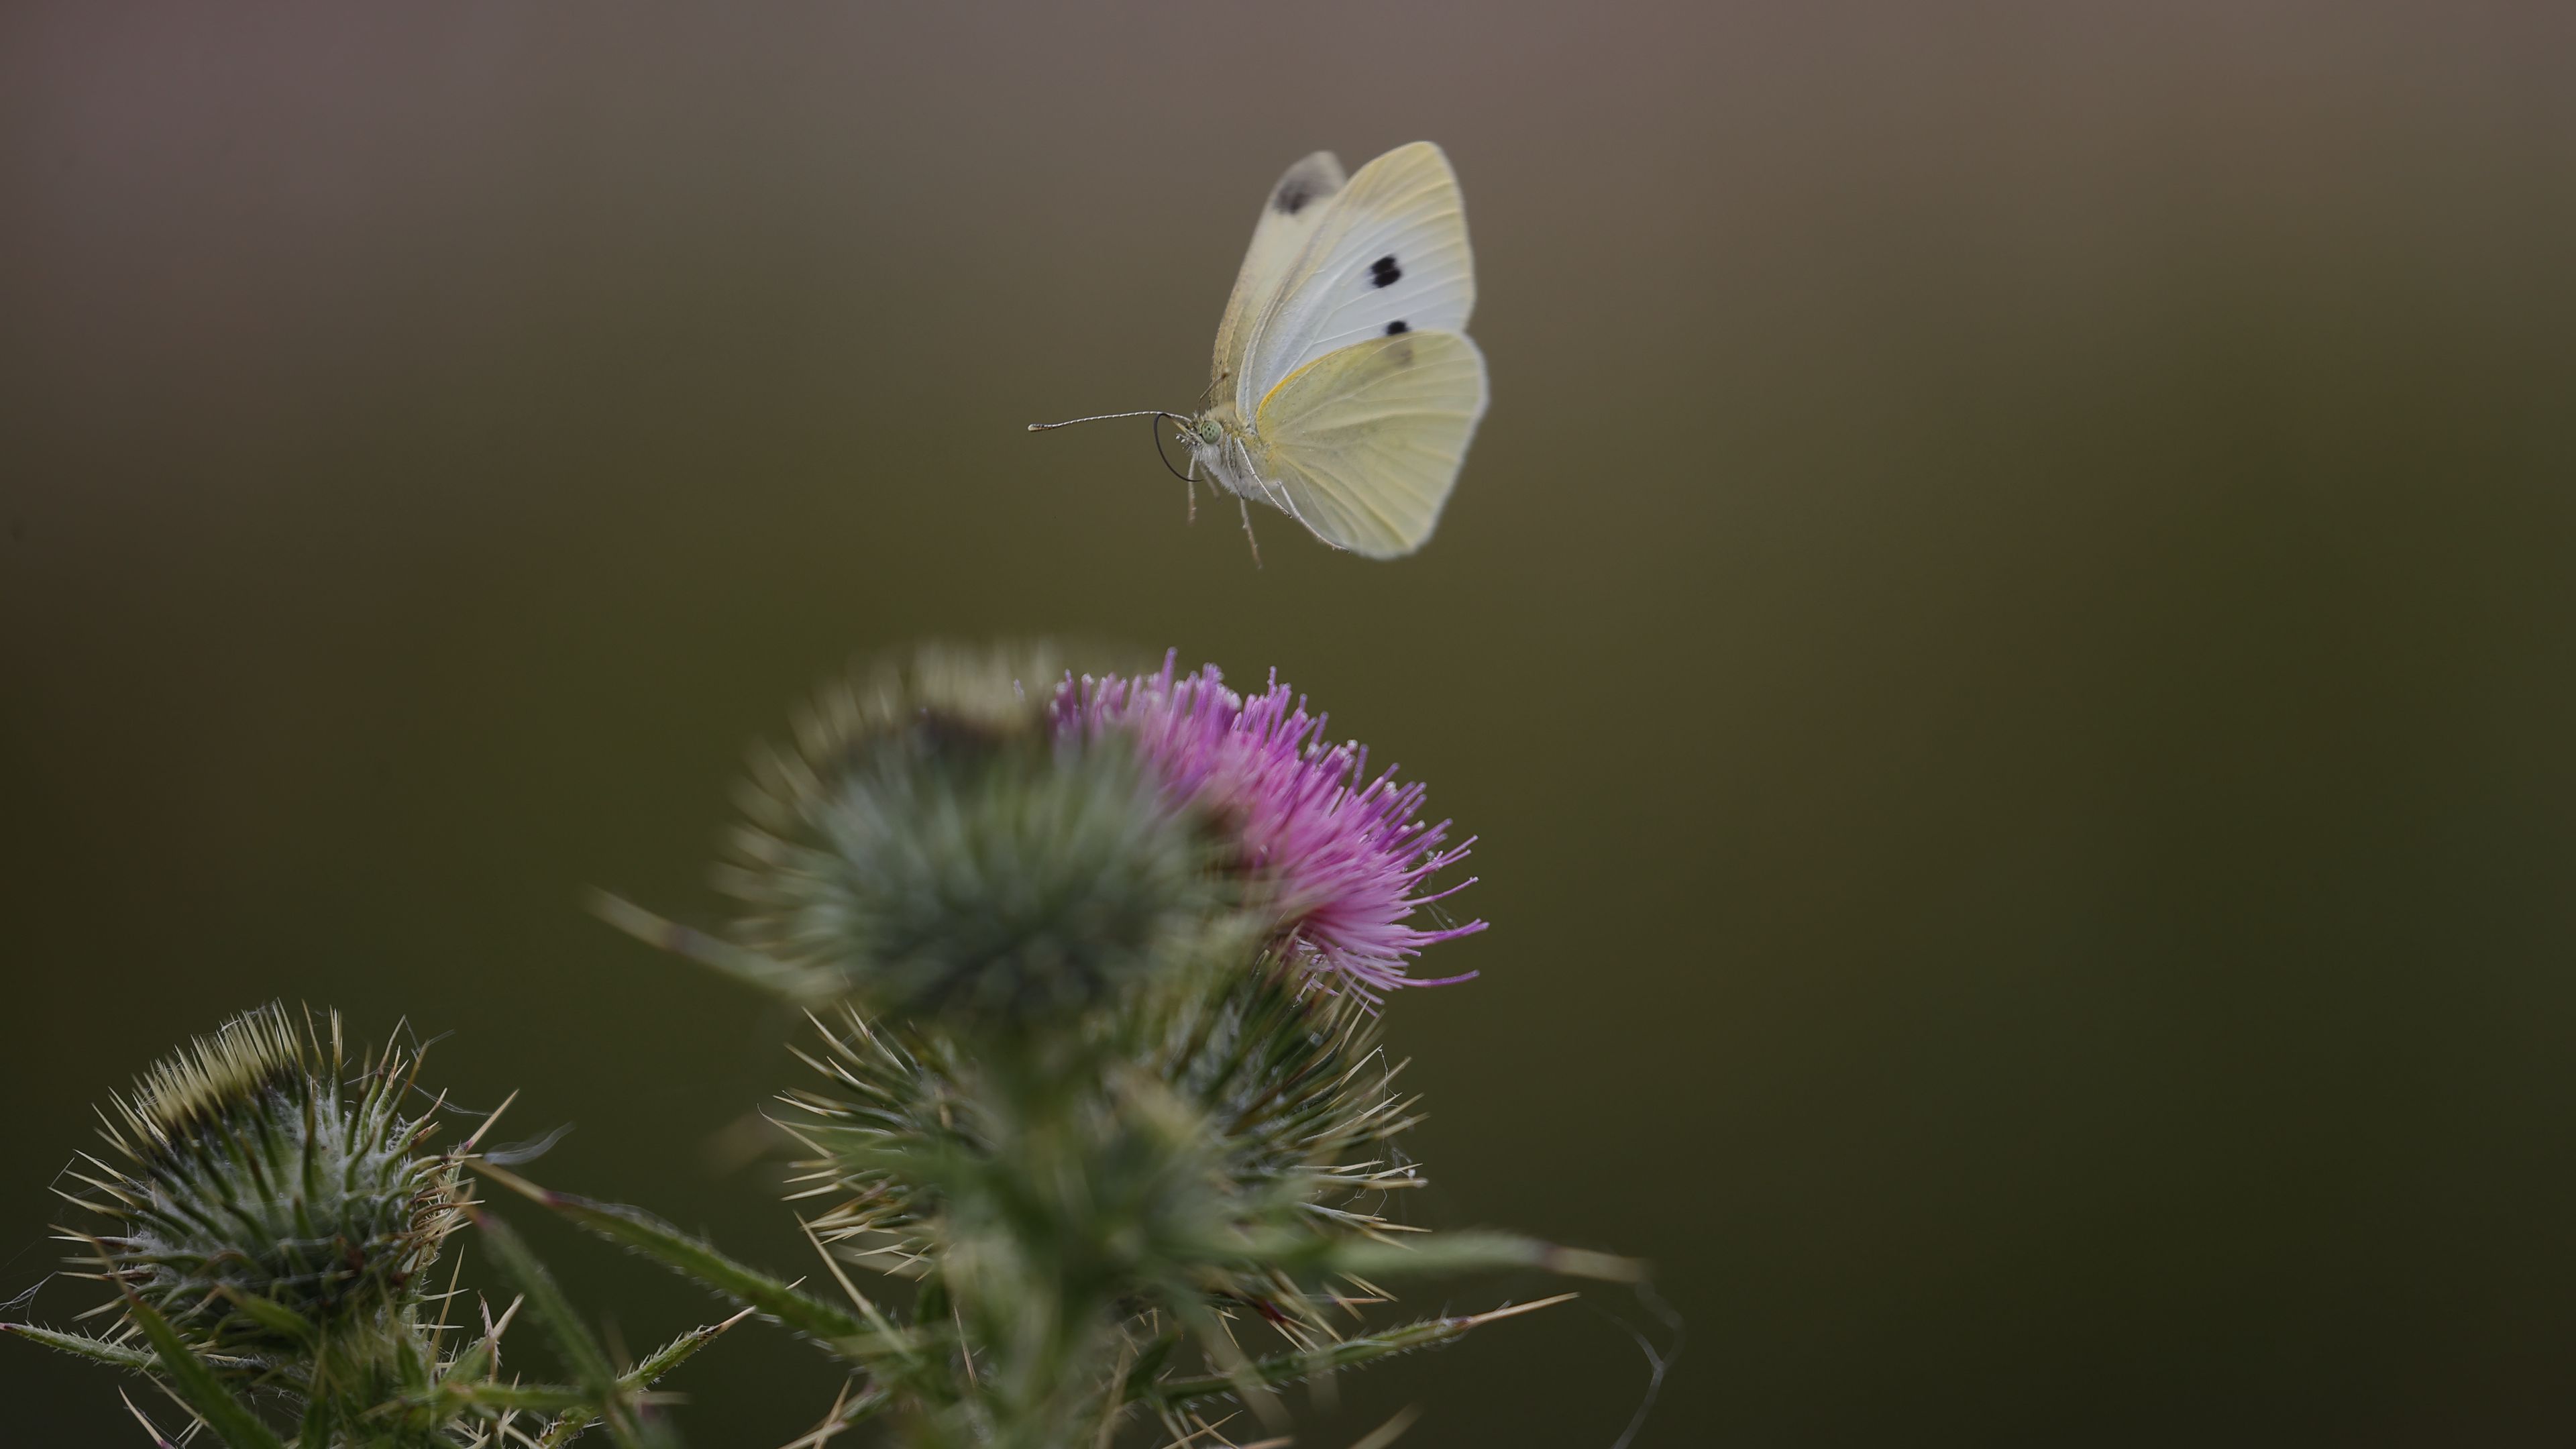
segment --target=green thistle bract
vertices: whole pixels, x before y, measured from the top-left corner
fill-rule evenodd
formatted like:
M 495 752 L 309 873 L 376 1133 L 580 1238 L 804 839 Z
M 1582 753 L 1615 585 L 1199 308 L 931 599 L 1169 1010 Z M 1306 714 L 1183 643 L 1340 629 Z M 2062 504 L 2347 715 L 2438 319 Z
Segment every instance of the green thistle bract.
M 981 1232 L 976 1205 L 1005 1200 L 1047 1228 L 1029 1236 L 1068 1256 L 1049 1273 L 1077 1281 L 1139 1340 L 1152 1339 L 1151 1321 L 1202 1323 L 1249 1308 L 1303 1344 L 1339 1336 L 1324 1308 L 1375 1295 L 1365 1284 L 1328 1285 L 1306 1271 L 1321 1243 L 1380 1230 L 1362 1195 L 1421 1184 L 1392 1140 L 1413 1122 L 1376 1040 L 1378 1019 L 1353 996 L 1329 992 L 1291 963 L 1224 961 L 1134 998 L 1098 1040 L 1100 1076 L 1089 1091 L 1051 1085 L 1036 1116 L 994 1091 L 993 1063 L 940 1036 L 846 1012 L 811 1059 L 829 1085 L 785 1096 L 800 1117 L 789 1126 L 816 1154 L 804 1180 L 843 1199 L 811 1224 L 820 1239 L 844 1254 L 895 1273 L 990 1255 L 964 1252 Z M 973 1284 L 953 1283 L 956 1297 L 974 1299 Z
M 1047 657 L 926 651 L 904 668 L 883 670 L 859 686 L 826 693 L 798 728 L 796 750 L 759 756 L 742 801 L 751 822 L 733 835 L 718 883 L 748 905 L 735 939 L 762 961 L 770 985 L 814 1003 L 854 995 L 889 1013 L 1015 1022 L 1085 1006 L 1195 948 L 1226 914 L 1210 837 L 1192 812 L 1170 806 L 1125 741 L 1066 741 L 1047 727 L 1045 704 L 1060 666 Z
M 122 1162 L 87 1158 L 103 1175 L 77 1174 L 92 1190 L 81 1202 L 110 1222 L 109 1230 L 75 1238 L 94 1247 L 95 1274 L 153 1307 L 198 1351 L 279 1359 L 308 1355 L 318 1340 L 407 1311 L 425 1296 L 421 1277 L 458 1221 L 458 1165 L 418 1150 L 433 1124 L 399 1111 L 418 1061 L 389 1047 L 352 1077 L 343 1055 L 339 1019 L 296 1024 L 278 1004 L 244 1013 L 156 1065 L 105 1113 L 103 1134 Z

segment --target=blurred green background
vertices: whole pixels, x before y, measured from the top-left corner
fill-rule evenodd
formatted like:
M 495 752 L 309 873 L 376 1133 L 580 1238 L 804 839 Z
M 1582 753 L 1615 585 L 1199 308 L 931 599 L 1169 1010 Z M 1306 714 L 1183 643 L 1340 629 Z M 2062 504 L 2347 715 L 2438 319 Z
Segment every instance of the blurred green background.
M 1482 980 L 1397 1001 L 1391 1029 L 1430 1105 L 1428 1222 L 1492 1221 L 1655 1258 L 1692 1341 L 1641 1444 L 2521 1442 L 2576 1430 L 2576 281 L 2576 9 L 2467 3 L 940 6 L 8 6 L 0 23 L 0 893 L 11 938 L 0 1022 L 0 1295 L 48 1271 L 49 1176 L 88 1140 L 88 1109 L 175 1041 L 267 996 L 340 1004 L 370 1038 L 407 1014 L 460 1102 L 522 1090 L 515 1135 L 576 1123 L 541 1177 L 658 1209 L 783 1269 L 809 1262 L 760 1167 L 719 1171 L 708 1143 L 795 1071 L 776 1012 L 585 917 L 590 884 L 693 915 L 740 752 L 825 671 L 923 636 L 1074 633 L 1293 680 L 1481 837 L 1468 904 L 1496 928 L 1440 954 Z M 1227 512 L 1192 526 L 1136 423 L 1030 438 L 1026 420 L 1188 402 L 1264 187 L 1312 147 L 1352 163 L 1421 136 L 1447 147 L 1469 198 L 1495 403 L 1437 539 L 1399 565 L 1336 557 L 1268 514 L 1258 572 Z M 1616 1290 L 1353 1380 L 1300 1443 L 1336 1446 L 1406 1402 L 1428 1408 L 1412 1444 L 1608 1444 L 1646 1378 Z M 684 1372 L 693 1443 L 774 1446 L 829 1402 L 830 1372 L 782 1335 L 749 1328 Z M 10 1443 L 136 1443 L 108 1377 L 0 1343 Z M 539 1227 L 562 1272 L 636 1344 L 709 1316 L 704 1299 L 607 1249 Z M 56 1282 L 33 1310 L 56 1322 L 94 1299 Z M 1543 1284 L 1463 1285 L 1460 1307 Z

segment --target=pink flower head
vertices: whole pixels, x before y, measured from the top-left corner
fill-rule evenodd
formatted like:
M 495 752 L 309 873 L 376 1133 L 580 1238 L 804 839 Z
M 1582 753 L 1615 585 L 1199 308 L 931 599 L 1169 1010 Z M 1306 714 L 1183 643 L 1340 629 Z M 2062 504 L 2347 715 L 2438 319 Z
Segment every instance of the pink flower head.
M 1407 923 L 1414 911 L 1473 883 L 1473 877 L 1438 892 L 1419 894 L 1428 878 L 1468 855 L 1473 839 L 1442 849 L 1450 823 L 1426 824 L 1419 817 L 1425 786 L 1395 783 L 1393 768 L 1364 783 L 1367 750 L 1353 741 L 1329 746 L 1319 739 L 1327 721 L 1273 676 L 1265 692 L 1248 697 L 1226 688 L 1215 666 L 1178 678 L 1173 655 L 1151 676 L 1067 679 L 1053 704 L 1058 729 L 1088 739 L 1116 731 L 1130 737 L 1171 796 L 1206 809 L 1232 835 L 1247 869 L 1262 883 L 1283 927 L 1285 948 L 1312 969 L 1334 973 L 1371 1000 L 1402 986 L 1451 984 L 1475 974 L 1424 980 L 1408 975 L 1408 962 L 1429 945 L 1482 931 L 1485 921 L 1426 931 Z

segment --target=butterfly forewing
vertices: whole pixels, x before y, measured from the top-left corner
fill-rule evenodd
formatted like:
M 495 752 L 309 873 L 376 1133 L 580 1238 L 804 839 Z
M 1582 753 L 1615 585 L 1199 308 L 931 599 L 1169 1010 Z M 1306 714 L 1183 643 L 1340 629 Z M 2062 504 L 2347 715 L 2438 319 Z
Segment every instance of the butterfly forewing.
M 1263 401 L 1284 379 L 1329 353 L 1385 336 L 1417 332 L 1463 332 L 1475 301 L 1473 269 L 1459 187 L 1441 149 L 1428 141 L 1396 148 L 1363 167 L 1332 199 L 1266 295 L 1254 287 L 1253 259 L 1249 257 L 1219 345 L 1220 377 L 1228 367 L 1228 345 L 1239 345 L 1242 359 L 1235 367 L 1237 405 L 1247 418 L 1262 409 Z M 1266 239 L 1256 232 L 1256 255 Z
M 1439 331 L 1384 335 L 1329 352 L 1279 383 L 1261 409 L 1255 429 L 1266 445 L 1263 473 L 1286 497 L 1291 512 L 1328 543 L 1377 559 L 1412 553 L 1431 536 L 1488 398 L 1484 361 L 1474 343 L 1462 333 Z
M 1252 319 L 1274 298 L 1300 250 L 1326 216 L 1330 202 L 1347 184 L 1343 169 L 1331 151 L 1318 151 L 1291 165 L 1268 195 L 1217 332 L 1211 381 L 1221 387 L 1240 375 Z

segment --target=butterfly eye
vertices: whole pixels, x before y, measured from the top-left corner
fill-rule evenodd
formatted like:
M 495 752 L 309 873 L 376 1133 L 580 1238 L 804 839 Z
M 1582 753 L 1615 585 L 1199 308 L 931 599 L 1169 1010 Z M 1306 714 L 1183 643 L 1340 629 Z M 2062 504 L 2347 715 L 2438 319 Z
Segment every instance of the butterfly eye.
M 1222 432 L 1220 425 L 1213 418 L 1202 418 L 1195 424 L 1194 431 L 1201 441 L 1208 444 L 1215 444 L 1221 440 Z

